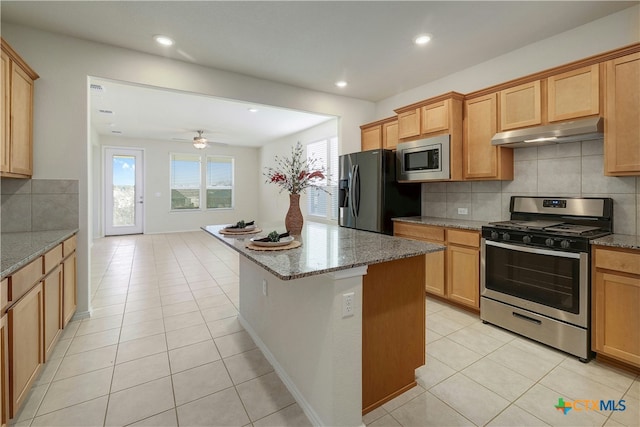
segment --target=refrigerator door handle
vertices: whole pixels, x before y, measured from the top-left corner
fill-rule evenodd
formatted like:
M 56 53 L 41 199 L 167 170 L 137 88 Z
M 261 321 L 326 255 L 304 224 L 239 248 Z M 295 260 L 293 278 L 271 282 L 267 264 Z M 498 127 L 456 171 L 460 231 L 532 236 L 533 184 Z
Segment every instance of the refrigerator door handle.
M 359 169 L 359 165 L 355 165 L 354 168 L 354 181 L 353 179 L 354 195 L 355 196 L 352 200 L 352 204 L 354 205 L 354 215 L 356 218 L 359 214 L 360 200 L 360 182 Z
M 355 199 L 354 195 L 355 179 L 355 170 L 356 166 L 352 164 L 350 174 L 348 193 L 349 201 L 349 209 L 353 217 L 355 218 L 356 214 L 355 213 Z

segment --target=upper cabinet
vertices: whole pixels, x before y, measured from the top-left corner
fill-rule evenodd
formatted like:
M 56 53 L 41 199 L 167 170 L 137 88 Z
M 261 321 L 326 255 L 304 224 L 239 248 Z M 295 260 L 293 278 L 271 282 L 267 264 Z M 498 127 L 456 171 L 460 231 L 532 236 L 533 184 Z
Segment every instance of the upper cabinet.
M 541 93 L 541 88 L 540 81 L 534 81 L 500 91 L 500 130 L 503 131 L 513 129 L 542 124 Z
M 605 135 L 604 144 L 605 174 L 615 176 L 640 175 L 640 57 L 640 53 L 634 53 L 625 56 L 610 60 L 605 63 L 606 86 L 605 91 Z
M 600 68 L 599 63 L 589 66 L 556 75 L 547 78 L 547 89 L 548 99 L 547 106 L 548 122 L 553 122 L 567 120 L 600 114 Z
M 398 124 L 399 128 L 398 132 L 399 139 L 406 139 L 415 137 L 419 136 L 421 132 L 421 128 L 420 121 L 421 121 L 420 108 L 412 108 L 398 113 Z
M 497 94 L 494 93 L 466 100 L 464 104 L 464 114 L 463 161 L 463 179 L 498 180 L 513 180 L 513 149 L 493 146 L 490 141 L 496 132 L 497 124 Z
M 3 39 L 1 40 L 2 70 L 2 124 L 0 158 L 0 177 L 29 178 L 33 173 L 32 162 L 33 156 L 32 143 L 33 127 L 33 95 L 34 81 L 39 77 Z
M 462 106 L 463 95 L 455 92 L 451 92 L 446 94 L 426 100 L 395 110 L 398 118 L 398 134 L 400 140 L 410 140 L 419 137 L 427 137 L 445 133 L 453 133 L 458 131 L 457 125 L 461 126 L 462 120 Z
M 449 122 L 450 118 L 449 116 L 451 100 L 450 98 L 421 107 L 421 134 L 428 134 L 445 131 L 449 130 Z
M 389 117 L 391 118 L 384 119 L 361 126 L 361 151 L 365 151 L 382 148 L 386 149 L 395 150 L 398 142 L 398 121 L 396 117 Z

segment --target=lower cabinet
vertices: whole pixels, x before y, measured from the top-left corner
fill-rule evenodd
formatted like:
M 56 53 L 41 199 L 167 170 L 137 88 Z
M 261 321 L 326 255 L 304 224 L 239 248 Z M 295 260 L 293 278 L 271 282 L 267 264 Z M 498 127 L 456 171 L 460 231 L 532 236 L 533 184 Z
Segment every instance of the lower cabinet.
M 640 250 L 624 250 L 605 247 L 595 246 L 593 252 L 593 271 L 592 334 L 592 349 L 599 354 L 636 367 L 640 369 L 640 328 L 638 328 L 638 316 L 640 312 Z
M 426 271 L 425 289 L 428 293 L 442 297 L 454 302 L 474 309 L 479 310 L 480 249 L 480 233 L 475 231 L 401 222 L 394 222 L 394 235 L 448 246 L 446 250 L 425 255 Z
M 63 298 L 62 287 L 63 282 L 62 275 L 62 268 L 59 264 L 43 281 L 44 318 L 44 340 L 45 360 L 48 360 L 53 349 L 62 330 L 62 296 Z
M 8 371 L 8 315 L 4 314 L 0 319 L 0 426 L 4 427 L 7 426 L 9 418 L 9 398 L 8 385 L 9 387 Z
M 77 259 L 75 249 L 63 262 L 63 298 L 62 302 L 63 326 L 66 326 L 73 316 L 76 310 L 77 304 L 77 291 L 76 287 L 77 279 Z
M 36 378 L 44 362 L 43 339 L 43 286 L 41 281 L 8 310 L 8 333 L 9 363 L 10 413 L 11 419 L 15 416 L 26 398 L 33 382 Z

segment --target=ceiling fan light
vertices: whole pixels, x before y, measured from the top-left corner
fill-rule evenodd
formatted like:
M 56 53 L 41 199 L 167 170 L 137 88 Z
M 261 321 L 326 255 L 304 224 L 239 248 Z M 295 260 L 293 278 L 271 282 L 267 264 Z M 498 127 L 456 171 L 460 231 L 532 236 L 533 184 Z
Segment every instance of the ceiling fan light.
M 206 138 L 199 136 L 198 137 L 194 137 L 193 144 L 194 147 L 198 149 L 203 149 L 208 147 L 208 143 Z

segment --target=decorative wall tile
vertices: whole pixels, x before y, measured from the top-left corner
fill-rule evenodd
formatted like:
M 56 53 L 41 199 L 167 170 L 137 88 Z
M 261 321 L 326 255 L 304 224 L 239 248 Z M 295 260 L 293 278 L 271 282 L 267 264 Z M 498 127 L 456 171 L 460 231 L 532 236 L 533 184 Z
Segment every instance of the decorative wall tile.
M 462 219 L 471 220 L 473 217 L 473 212 L 471 202 L 471 192 L 466 192 L 464 193 L 447 193 L 447 213 L 446 218 Z M 459 215 L 457 209 L 459 208 L 467 208 L 469 214 L 465 215 Z
M 472 193 L 472 206 L 473 220 L 484 221 L 489 221 L 487 222 L 495 221 L 501 217 L 501 206 L 502 200 L 501 193 L 498 192 L 494 193 Z
M 534 160 L 538 160 L 538 147 L 523 147 L 519 148 L 514 148 L 514 161 Z
M 36 231 L 77 228 L 78 224 L 78 194 L 32 194 L 32 231 Z
M 502 191 L 512 193 L 535 193 L 538 188 L 538 160 L 528 160 L 526 161 L 522 161 L 514 162 L 514 179 L 511 181 L 502 181 Z
M 0 181 L 0 194 L 4 195 L 17 194 L 30 194 L 32 186 L 32 181 L 23 179 L 1 178 Z
M 540 195 L 579 196 L 581 192 L 581 157 L 560 157 L 538 162 L 538 188 L 537 190 Z
M 572 143 L 564 143 L 548 145 L 538 146 L 538 160 L 545 159 L 555 159 L 565 157 L 577 157 L 582 155 L 582 142 L 574 142 Z
M 1 222 L 0 226 L 3 233 L 10 232 L 20 232 L 31 231 L 31 198 L 30 194 L 25 194 L 20 193 L 12 195 L 2 195 L 1 206 Z
M 446 185 L 446 189 L 447 193 L 466 193 L 471 192 L 471 182 L 447 182 Z
M 441 218 L 447 218 L 447 193 L 423 193 L 422 202 L 422 212 L 424 216 L 427 216 Z
M 502 181 L 475 181 L 471 183 L 472 185 L 472 193 L 500 193 L 502 186 Z
M 603 155 L 604 152 L 603 141 L 602 139 L 598 140 L 586 141 L 582 142 L 582 155 L 584 156 L 599 155 Z
M 52 180 L 34 179 L 32 182 L 32 194 L 78 194 L 79 184 L 77 180 Z
M 620 194 L 621 193 L 634 194 L 636 186 L 636 177 L 614 177 L 604 176 L 603 172 L 604 168 L 603 163 L 604 159 L 602 155 L 595 155 L 593 156 L 586 156 L 582 157 L 582 187 L 581 189 L 583 194 L 604 193 Z

